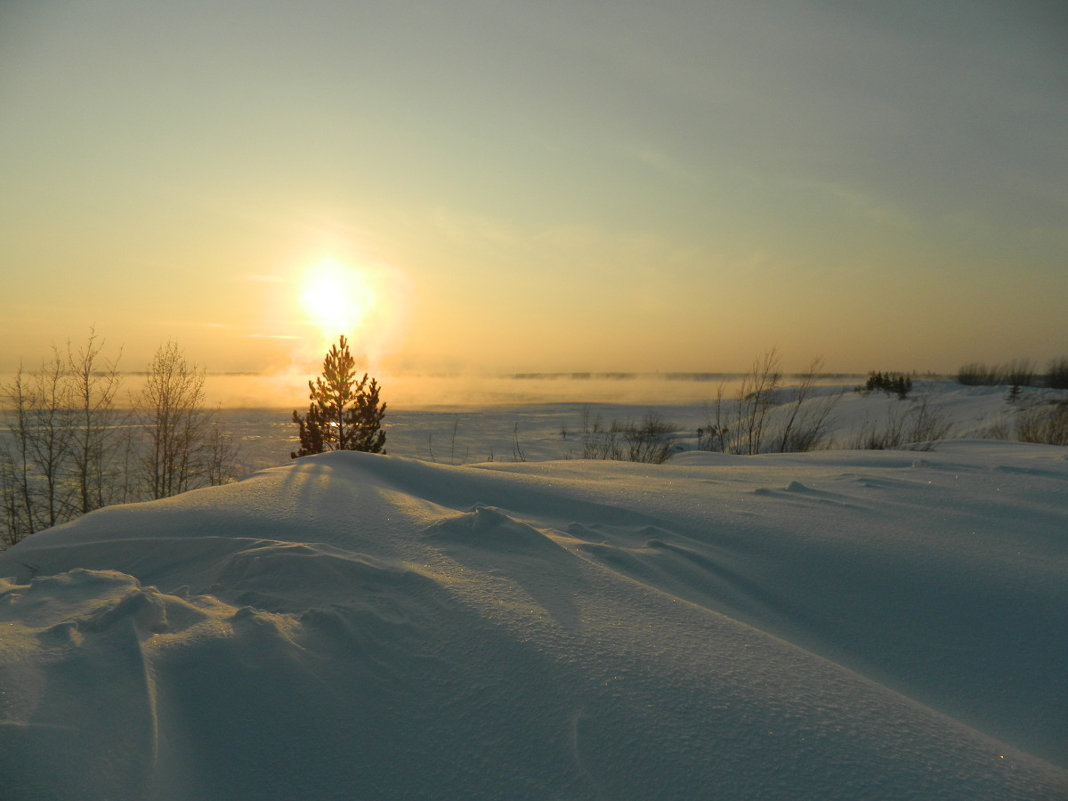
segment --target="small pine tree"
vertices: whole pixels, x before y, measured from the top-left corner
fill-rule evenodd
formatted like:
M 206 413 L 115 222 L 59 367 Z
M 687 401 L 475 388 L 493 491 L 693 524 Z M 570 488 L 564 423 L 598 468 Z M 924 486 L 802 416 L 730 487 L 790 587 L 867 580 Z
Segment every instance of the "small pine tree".
M 380 385 L 366 374 L 357 380 L 354 360 L 350 353 L 346 337 L 342 335 L 324 358 L 322 374 L 313 381 L 309 381 L 310 401 L 307 413 L 302 416 L 294 409 L 293 420 L 299 427 L 300 450 L 290 453 L 293 458 L 335 450 L 353 450 L 375 453 L 382 452 L 386 436 L 381 424 L 387 405 L 380 402 Z

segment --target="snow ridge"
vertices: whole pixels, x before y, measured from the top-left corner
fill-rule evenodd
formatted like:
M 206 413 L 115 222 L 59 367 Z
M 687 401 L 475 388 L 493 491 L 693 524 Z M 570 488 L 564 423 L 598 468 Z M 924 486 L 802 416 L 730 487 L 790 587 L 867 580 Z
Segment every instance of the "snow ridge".
M 1068 462 L 1061 448 L 963 441 L 926 454 L 838 452 L 747 458 L 689 452 L 661 466 L 576 461 L 451 467 L 392 457 L 338 452 L 257 473 L 241 483 L 160 502 L 101 510 L 0 553 L 0 686 L 0 769 L 7 798 L 518 798 L 1061 799 L 1068 793 L 1068 690 L 1062 676 L 1068 657 Z

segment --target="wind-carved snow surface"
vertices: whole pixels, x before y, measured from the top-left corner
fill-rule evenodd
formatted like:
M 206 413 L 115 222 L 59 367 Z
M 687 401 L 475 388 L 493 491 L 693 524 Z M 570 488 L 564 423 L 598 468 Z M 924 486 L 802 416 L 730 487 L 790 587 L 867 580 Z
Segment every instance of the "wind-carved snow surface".
M 690 452 L 660 466 L 574 461 L 453 467 L 388 456 L 342 453 L 303 459 L 230 485 L 159 502 L 106 509 L 34 537 L 0 555 L 0 690 L 0 795 L 7 801 L 35 799 L 782 799 L 1068 799 L 1068 459 L 1066 448 L 961 441 L 929 453 L 844 451 L 745 458 Z

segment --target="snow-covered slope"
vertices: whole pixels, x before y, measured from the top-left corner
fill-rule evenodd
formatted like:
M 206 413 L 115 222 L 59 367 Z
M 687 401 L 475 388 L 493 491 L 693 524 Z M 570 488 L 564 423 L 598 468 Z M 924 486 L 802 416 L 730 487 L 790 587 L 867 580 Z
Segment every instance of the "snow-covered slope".
M 453 467 L 388 456 L 342 453 L 304 459 L 233 484 L 160 502 L 106 509 L 32 538 L 0 555 L 0 795 L 7 801 L 34 799 L 805 799 L 1065 799 L 1068 788 L 1068 449 L 966 440 L 929 453 L 840 451 L 744 458 L 690 451 L 661 466 L 574 461 Z

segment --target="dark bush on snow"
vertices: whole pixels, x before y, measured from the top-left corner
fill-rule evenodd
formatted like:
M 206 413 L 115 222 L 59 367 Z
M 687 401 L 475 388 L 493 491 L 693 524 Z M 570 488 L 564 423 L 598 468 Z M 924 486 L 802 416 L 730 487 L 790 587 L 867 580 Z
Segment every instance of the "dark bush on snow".
M 660 464 L 668 460 L 672 453 L 670 436 L 676 429 L 675 425 L 663 421 L 655 412 L 647 412 L 640 423 L 614 421 L 607 428 L 602 425 L 599 416 L 590 421 L 588 413 L 584 415 L 583 436 L 583 458 L 626 461 Z
M 895 394 L 900 398 L 905 399 L 912 388 L 912 379 L 904 373 L 882 372 L 870 372 L 864 388 L 865 391 L 879 390 L 891 394 Z
M 1001 374 L 997 367 L 989 367 L 982 363 L 975 362 L 964 365 L 957 372 L 957 382 L 966 386 L 995 386 L 1002 383 Z
M 1047 387 L 1059 389 L 1068 389 L 1068 358 L 1059 359 L 1051 361 L 1048 367 L 1045 382 Z

